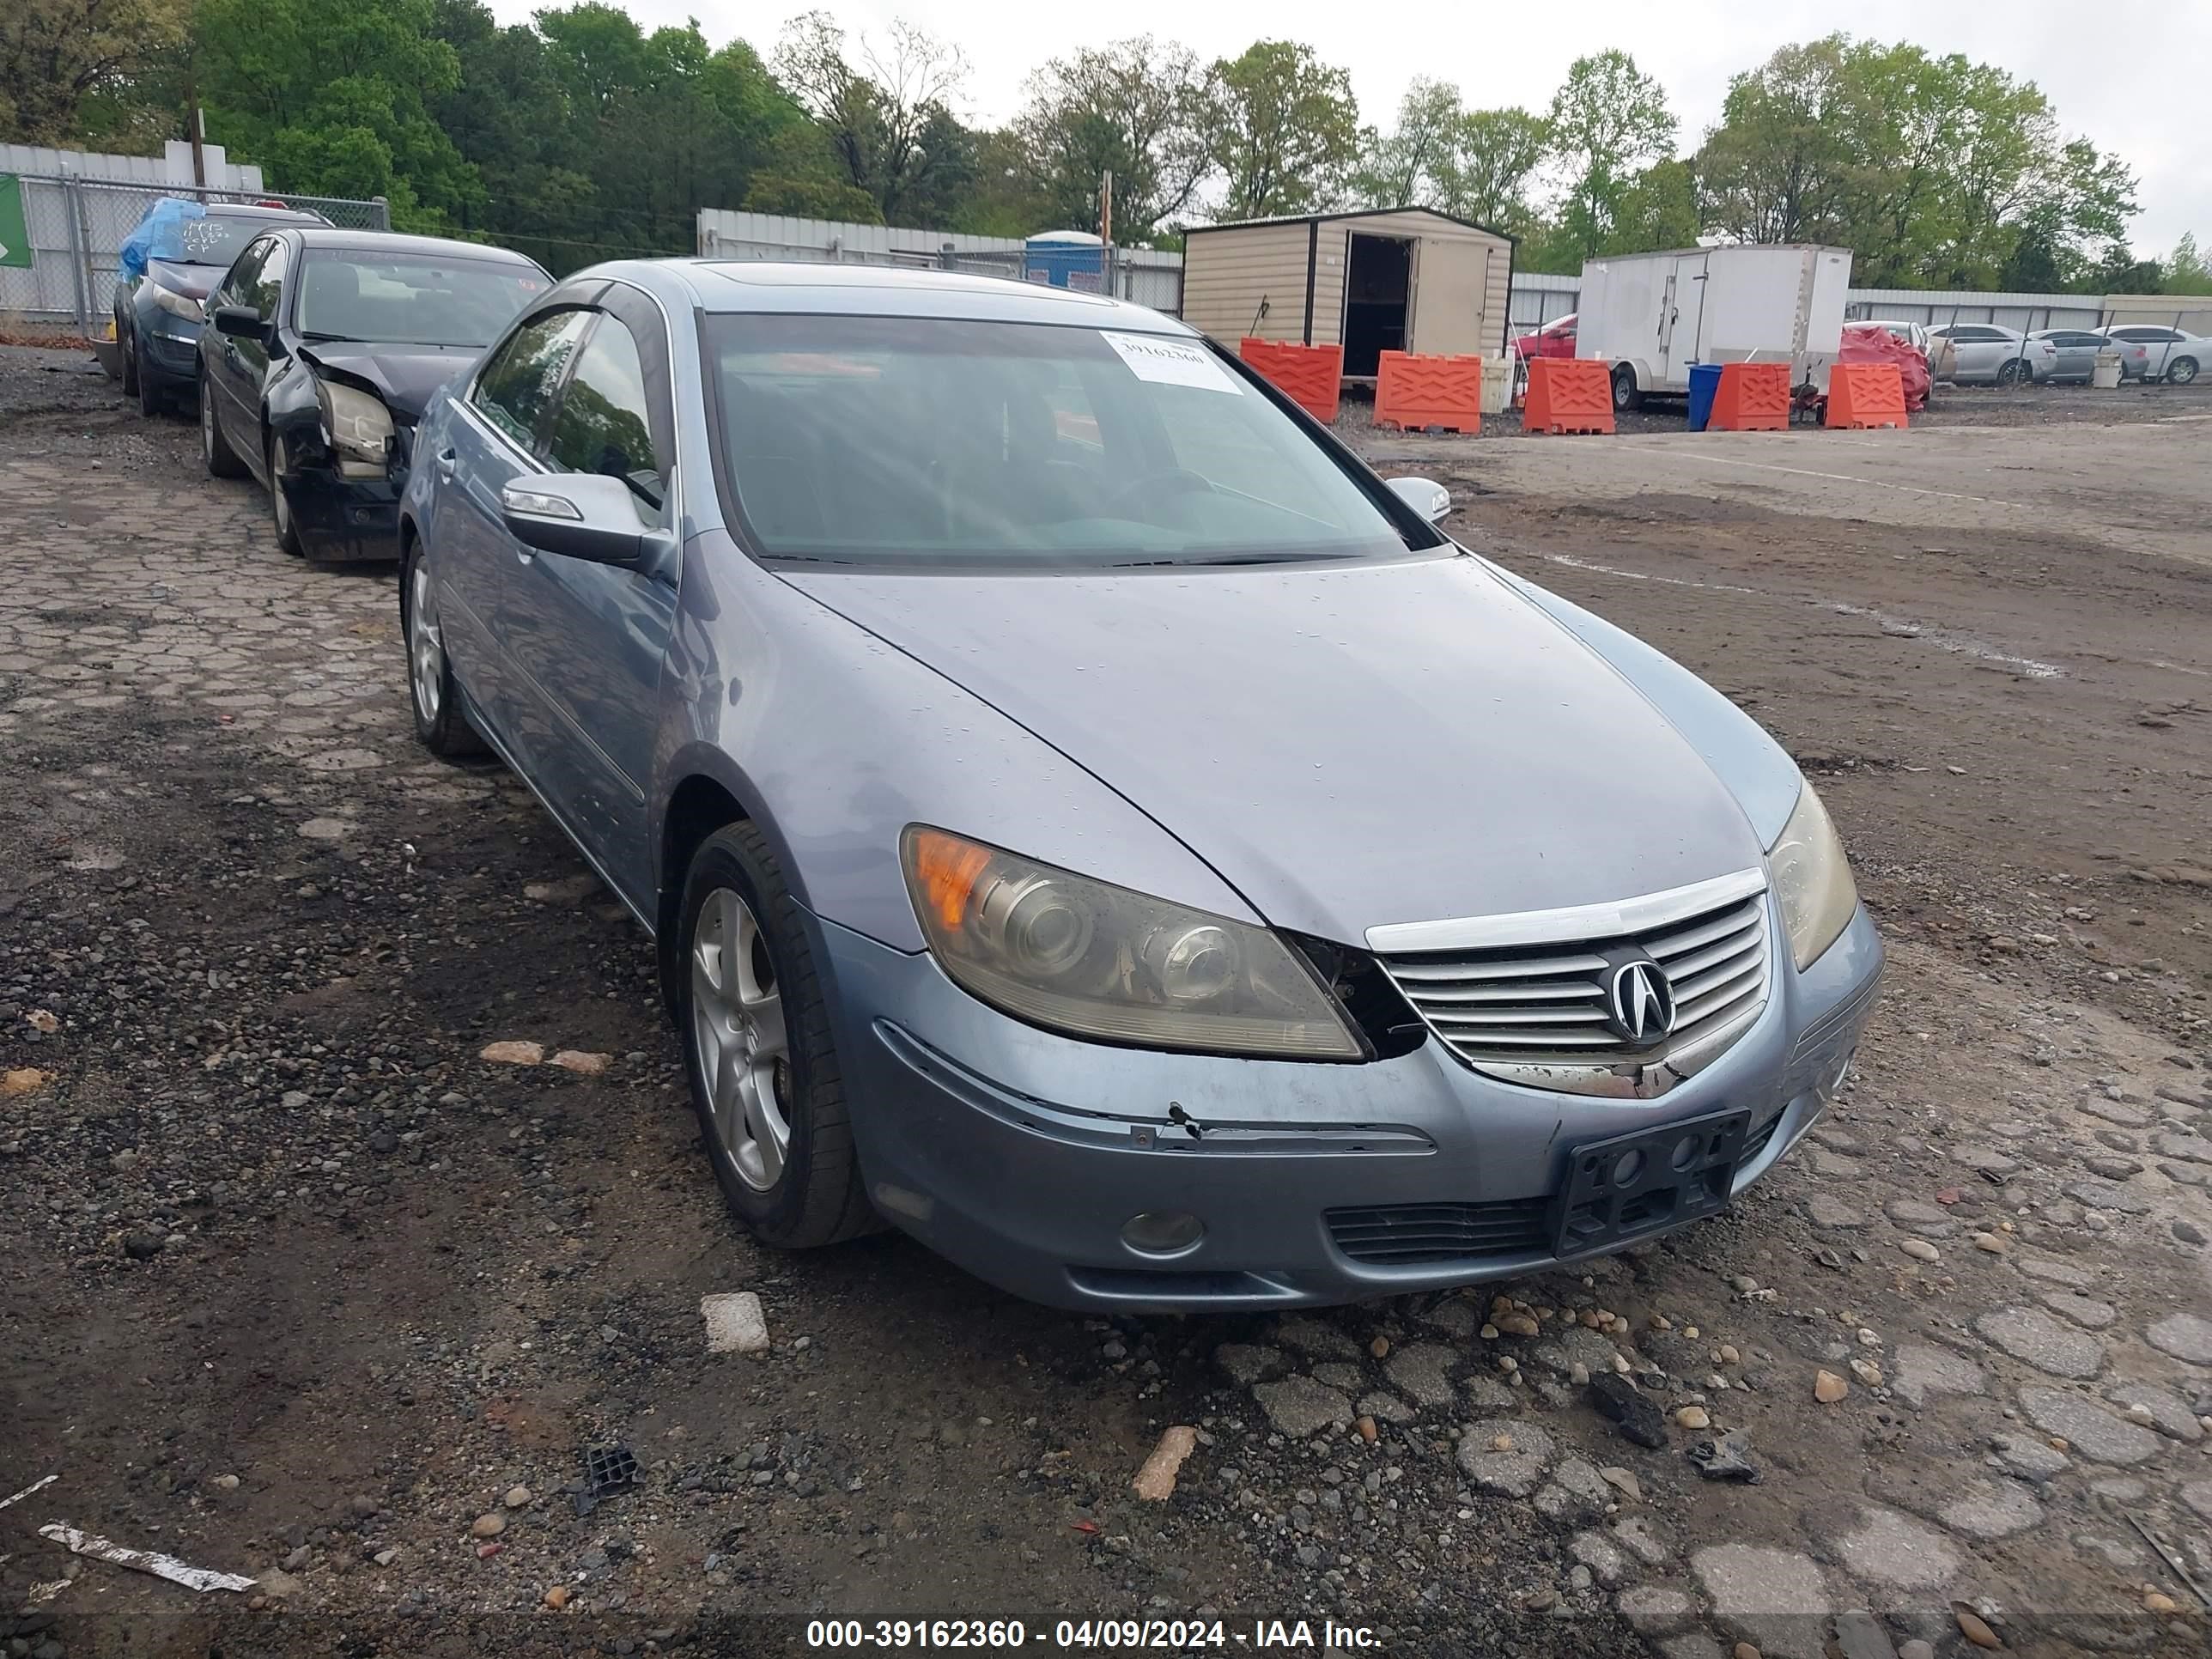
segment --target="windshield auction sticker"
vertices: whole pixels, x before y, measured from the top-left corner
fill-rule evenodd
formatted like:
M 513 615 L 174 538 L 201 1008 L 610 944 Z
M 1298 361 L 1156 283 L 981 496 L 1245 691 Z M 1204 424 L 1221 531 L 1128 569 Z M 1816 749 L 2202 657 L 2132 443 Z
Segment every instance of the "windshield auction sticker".
M 1101 331 L 1102 337 L 1139 379 L 1158 383 L 1183 386 L 1241 395 L 1243 390 L 1205 348 L 1196 343 L 1170 337 Z

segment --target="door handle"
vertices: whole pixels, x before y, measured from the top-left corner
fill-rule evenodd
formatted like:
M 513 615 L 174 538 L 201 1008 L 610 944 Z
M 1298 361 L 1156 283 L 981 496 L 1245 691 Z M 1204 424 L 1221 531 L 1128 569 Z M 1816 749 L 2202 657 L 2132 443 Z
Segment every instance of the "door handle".
M 450 480 L 453 477 L 457 462 L 457 451 L 451 447 L 438 453 L 435 459 L 436 465 L 441 477 Z

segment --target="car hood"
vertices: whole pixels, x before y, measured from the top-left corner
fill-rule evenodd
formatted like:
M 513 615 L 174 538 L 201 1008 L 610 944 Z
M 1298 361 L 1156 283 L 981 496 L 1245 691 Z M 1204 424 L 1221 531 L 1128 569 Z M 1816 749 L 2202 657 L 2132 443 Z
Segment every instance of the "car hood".
M 1468 557 L 1434 556 L 1371 564 L 990 575 L 782 572 L 793 586 L 994 706 L 1124 795 L 1193 849 L 1273 924 L 1355 945 L 1372 926 L 1614 901 L 1757 866 L 1764 854 L 1743 807 L 1692 745 L 1646 697 L 1576 636 Z
M 357 380 L 376 392 L 397 415 L 418 422 L 434 392 L 467 369 L 480 354 L 479 347 L 314 341 L 303 344 L 301 354 L 319 368 L 334 371 L 333 379 Z
M 180 295 L 198 300 L 204 300 L 226 273 L 226 267 L 155 259 L 147 264 L 147 275 L 155 283 Z

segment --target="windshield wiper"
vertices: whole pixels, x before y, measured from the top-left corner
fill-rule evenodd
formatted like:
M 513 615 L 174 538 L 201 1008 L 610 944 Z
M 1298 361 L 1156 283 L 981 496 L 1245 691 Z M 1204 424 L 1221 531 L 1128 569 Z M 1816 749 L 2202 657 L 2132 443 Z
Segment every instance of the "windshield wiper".
M 367 343 L 356 337 L 337 333 L 302 329 L 299 333 L 301 339 L 310 342 Z

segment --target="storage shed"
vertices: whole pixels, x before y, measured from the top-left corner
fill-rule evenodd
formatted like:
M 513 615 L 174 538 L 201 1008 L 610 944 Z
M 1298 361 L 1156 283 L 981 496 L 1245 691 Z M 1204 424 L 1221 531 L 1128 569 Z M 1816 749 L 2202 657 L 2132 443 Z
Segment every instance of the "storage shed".
M 1444 355 L 1500 355 L 1505 347 L 1515 240 L 1501 232 L 1425 207 L 1332 213 L 1194 227 L 1186 233 L 1182 318 L 1231 348 L 1245 336 L 1285 343 L 1344 346 L 1346 379 L 1372 378 L 1385 349 Z

